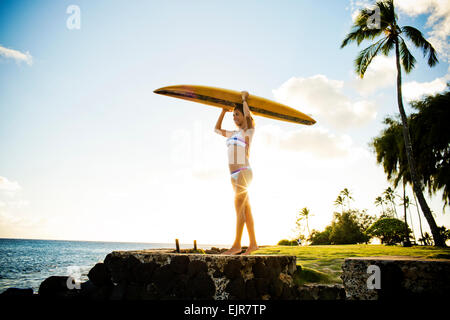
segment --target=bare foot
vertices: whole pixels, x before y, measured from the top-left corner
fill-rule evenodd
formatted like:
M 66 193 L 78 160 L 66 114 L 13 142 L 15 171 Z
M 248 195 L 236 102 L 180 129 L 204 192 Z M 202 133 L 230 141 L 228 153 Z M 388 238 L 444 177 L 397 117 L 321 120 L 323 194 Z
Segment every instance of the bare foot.
M 242 255 L 248 255 L 254 251 L 258 250 L 260 248 L 257 246 L 249 246 L 247 249 Z
M 238 254 L 242 251 L 241 247 L 236 247 L 238 248 L 233 247 L 228 250 L 220 254 L 223 255 L 234 255 Z

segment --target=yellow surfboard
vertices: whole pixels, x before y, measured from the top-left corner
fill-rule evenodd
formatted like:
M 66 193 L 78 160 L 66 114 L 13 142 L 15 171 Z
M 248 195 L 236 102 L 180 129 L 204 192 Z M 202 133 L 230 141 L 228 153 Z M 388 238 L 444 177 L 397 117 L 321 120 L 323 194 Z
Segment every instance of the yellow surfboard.
M 153 91 L 155 93 L 192 101 L 233 111 L 234 107 L 238 105 L 242 105 L 242 101 L 241 92 L 232 90 L 214 87 L 197 85 L 175 85 L 160 88 Z M 309 116 L 293 108 L 249 93 L 247 100 L 251 112 L 256 115 L 283 121 L 307 125 L 313 125 L 316 121 Z

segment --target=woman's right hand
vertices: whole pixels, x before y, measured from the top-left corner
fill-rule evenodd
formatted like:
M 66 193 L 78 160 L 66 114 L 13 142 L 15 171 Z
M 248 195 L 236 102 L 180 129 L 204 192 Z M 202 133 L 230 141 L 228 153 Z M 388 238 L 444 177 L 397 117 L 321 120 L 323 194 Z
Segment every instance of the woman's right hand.
M 222 109 L 222 113 L 230 112 L 228 109 L 224 108 Z

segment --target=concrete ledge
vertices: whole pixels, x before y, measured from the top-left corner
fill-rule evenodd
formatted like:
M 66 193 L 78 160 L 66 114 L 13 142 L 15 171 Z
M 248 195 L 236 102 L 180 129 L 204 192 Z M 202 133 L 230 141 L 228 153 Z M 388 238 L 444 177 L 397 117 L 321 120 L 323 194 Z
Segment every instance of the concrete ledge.
M 341 277 L 342 278 L 347 299 L 354 300 L 382 300 L 416 298 L 441 298 L 447 295 L 450 290 L 450 259 L 427 259 L 414 257 L 394 256 L 381 256 L 379 257 L 354 257 L 345 259 L 342 267 L 343 273 Z M 373 289 L 368 287 L 368 278 L 371 277 L 369 281 L 371 285 L 376 285 Z M 368 270 L 369 266 L 376 266 L 373 270 Z M 378 282 L 375 277 L 379 274 Z M 378 290 L 376 284 L 380 284 Z M 378 267 L 379 272 L 375 270 Z

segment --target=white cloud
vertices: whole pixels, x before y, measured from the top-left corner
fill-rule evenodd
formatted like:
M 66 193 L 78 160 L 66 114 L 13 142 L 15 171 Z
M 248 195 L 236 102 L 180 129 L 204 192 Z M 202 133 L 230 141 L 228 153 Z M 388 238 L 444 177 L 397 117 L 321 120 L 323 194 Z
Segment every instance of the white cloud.
M 12 197 L 21 189 L 20 185 L 16 182 L 9 181 L 7 178 L 0 176 L 0 191 L 1 193 L 6 195 Z
M 8 59 L 13 59 L 17 61 L 15 62 L 26 62 L 28 65 L 32 65 L 33 59 L 29 52 L 23 53 L 19 51 L 12 49 L 6 48 L 0 45 L 0 56 L 2 56 Z
M 446 84 L 450 79 L 450 73 L 444 77 L 438 78 L 432 81 L 428 82 L 422 82 L 422 83 L 414 81 L 408 82 L 402 85 L 402 92 L 403 96 L 406 101 L 410 101 L 420 99 L 424 95 L 432 95 L 445 90 L 447 86 Z
M 374 7 L 374 3 L 372 1 L 366 0 L 351 0 L 350 3 L 350 7 L 352 19 L 352 21 L 355 21 L 361 9 L 366 8 L 370 8 Z
M 427 34 L 428 40 L 443 58 L 449 62 L 450 58 L 450 45 L 447 40 L 450 34 L 450 1 L 446 0 L 396 0 L 396 5 L 400 10 L 410 16 L 416 16 L 422 14 L 430 14 L 427 20 L 426 26 L 432 29 Z
M 372 120 L 376 117 L 376 107 L 373 102 L 366 100 L 360 100 L 352 101 L 341 92 L 344 85 L 344 81 L 332 80 L 323 75 L 316 75 L 309 78 L 300 78 L 292 77 L 284 83 L 277 89 L 273 90 L 275 99 L 299 109 L 301 111 L 309 114 L 319 122 L 323 120 L 336 128 L 341 129 L 360 126 Z
M 270 148 L 296 152 L 307 153 L 319 158 L 326 158 L 324 159 L 345 157 L 349 155 L 353 146 L 352 140 L 349 135 L 341 134 L 336 135 L 332 133 L 327 129 L 319 126 L 307 127 L 305 126 L 300 129 L 288 132 L 282 130 L 279 126 L 273 125 L 268 125 L 258 128 L 258 141 L 265 149 Z

